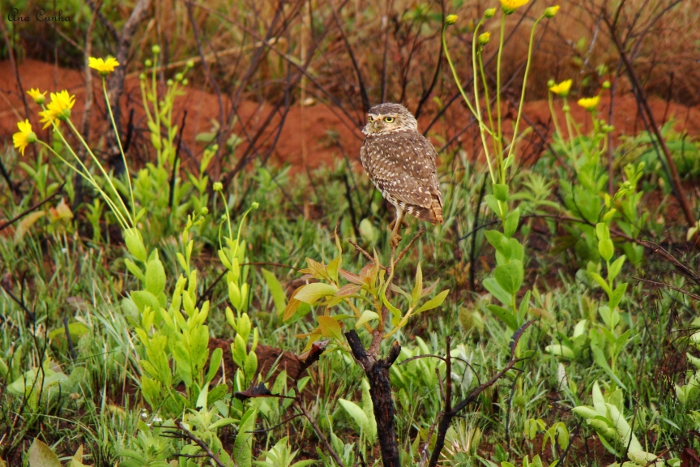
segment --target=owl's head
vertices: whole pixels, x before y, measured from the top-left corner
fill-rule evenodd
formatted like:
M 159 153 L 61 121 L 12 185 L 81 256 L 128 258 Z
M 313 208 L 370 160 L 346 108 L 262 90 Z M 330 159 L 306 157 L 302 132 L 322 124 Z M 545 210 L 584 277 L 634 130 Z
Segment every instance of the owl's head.
M 387 134 L 402 130 L 417 130 L 417 122 L 414 116 L 405 107 L 400 104 L 394 103 L 383 103 L 371 108 L 368 113 L 368 122 L 362 131 L 365 136 Z

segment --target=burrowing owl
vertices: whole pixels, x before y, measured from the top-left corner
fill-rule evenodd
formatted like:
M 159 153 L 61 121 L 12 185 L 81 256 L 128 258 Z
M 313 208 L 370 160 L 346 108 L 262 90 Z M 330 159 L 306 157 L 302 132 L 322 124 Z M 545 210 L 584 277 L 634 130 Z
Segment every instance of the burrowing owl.
M 366 138 L 361 149 L 361 163 L 375 185 L 389 202 L 395 206 L 397 212 L 391 236 L 392 245 L 397 246 L 400 239 L 398 233 L 404 212 L 435 224 L 443 222 L 442 204 L 443 198 L 436 173 L 436 151 L 428 139 L 418 132 L 416 118 L 401 104 L 385 103 L 371 108 L 368 113 L 368 122 L 362 131 Z

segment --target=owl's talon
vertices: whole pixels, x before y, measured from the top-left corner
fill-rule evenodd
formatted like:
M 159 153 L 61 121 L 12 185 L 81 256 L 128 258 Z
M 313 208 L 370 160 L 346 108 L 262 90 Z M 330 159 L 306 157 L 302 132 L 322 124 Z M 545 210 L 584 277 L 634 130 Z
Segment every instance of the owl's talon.
M 392 234 L 390 238 L 390 244 L 392 248 L 397 248 L 402 238 L 398 233 L 394 233 L 396 234 Z

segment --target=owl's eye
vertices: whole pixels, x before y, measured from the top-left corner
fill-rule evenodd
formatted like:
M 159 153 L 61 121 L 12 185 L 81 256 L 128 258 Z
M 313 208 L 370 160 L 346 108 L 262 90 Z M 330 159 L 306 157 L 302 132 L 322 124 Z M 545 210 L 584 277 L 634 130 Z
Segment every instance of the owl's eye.
M 368 116 L 368 120 L 370 123 L 374 121 L 374 118 L 372 116 Z
M 395 118 L 393 117 L 385 117 L 385 122 L 390 123 L 394 122 Z

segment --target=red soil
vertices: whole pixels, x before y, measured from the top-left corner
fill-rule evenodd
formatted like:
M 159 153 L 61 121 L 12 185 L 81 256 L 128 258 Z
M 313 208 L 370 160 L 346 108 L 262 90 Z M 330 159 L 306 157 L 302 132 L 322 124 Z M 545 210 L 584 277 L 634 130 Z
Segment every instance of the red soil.
M 289 112 L 272 155 L 272 160 L 290 163 L 297 170 L 305 165 L 311 168 L 343 158 L 333 138 L 337 139 L 350 159 L 358 160 L 362 136 L 356 124 L 338 109 L 319 104 L 307 107 L 293 106 Z M 84 72 L 56 67 L 50 64 L 27 59 L 18 67 L 23 89 L 35 88 L 52 91 L 66 89 L 77 97 L 71 120 L 78 125 L 82 118 L 86 91 Z M 195 135 L 212 130 L 211 122 L 220 116 L 217 95 L 189 86 L 185 95 L 177 99 L 173 114 L 175 122 L 181 121 L 184 110 L 188 112 L 183 139 L 196 155 L 201 154 L 202 144 L 195 142 Z M 0 62 L 0 140 L 9 145 L 13 133 L 17 131 L 16 122 L 27 117 L 15 77 L 9 61 Z M 700 108 L 683 106 L 651 97 L 650 104 L 659 125 L 675 115 L 678 130 L 685 129 L 692 135 L 700 135 Z M 237 156 L 241 155 L 247 146 L 247 139 L 255 134 L 274 107 L 268 103 L 258 103 L 244 99 L 238 109 L 239 119 L 233 131 L 245 141 L 237 150 Z M 635 99 L 631 94 L 616 97 L 613 121 L 616 134 L 634 134 L 644 129 L 639 116 Z M 463 104 L 451 106 L 444 117 L 430 131 L 448 140 L 469 123 L 468 111 Z M 145 120 L 137 76 L 132 74 L 127 76 L 122 104 L 125 122 L 131 108 L 135 110 L 134 126 L 145 128 Z M 108 129 L 99 77 L 94 76 L 94 103 L 92 121 L 92 135 L 103 135 Z M 524 115 L 532 122 L 546 125 L 550 118 L 547 101 L 532 101 L 525 104 Z M 26 96 L 31 113 L 30 119 L 40 138 L 46 138 L 48 130 L 38 130 L 37 106 Z M 282 115 L 279 111 L 273 118 L 273 124 L 263 131 L 263 141 L 266 137 L 268 148 L 276 136 L 274 131 Z M 470 153 L 473 147 L 466 142 L 475 141 L 474 126 L 458 138 Z M 423 130 L 435 115 L 435 109 L 429 108 L 420 118 L 419 127 Z M 586 121 L 585 111 L 572 102 L 572 112 L 578 121 Z M 604 97 L 601 106 L 601 116 L 607 117 L 610 99 Z M 232 96 L 222 95 L 224 109 L 230 108 Z M 354 118 L 359 118 L 359 112 L 351 112 Z M 506 115 L 509 120 L 514 117 L 512 112 Z M 511 124 L 507 122 L 504 127 L 510 128 Z

